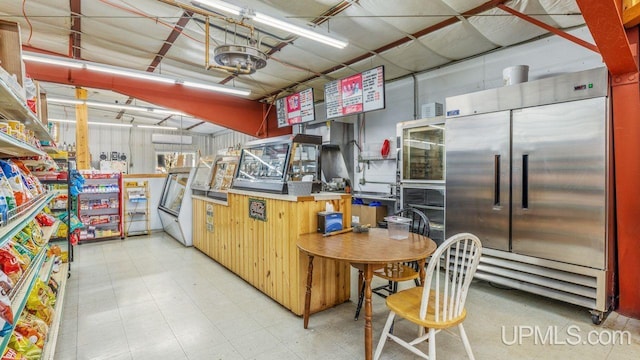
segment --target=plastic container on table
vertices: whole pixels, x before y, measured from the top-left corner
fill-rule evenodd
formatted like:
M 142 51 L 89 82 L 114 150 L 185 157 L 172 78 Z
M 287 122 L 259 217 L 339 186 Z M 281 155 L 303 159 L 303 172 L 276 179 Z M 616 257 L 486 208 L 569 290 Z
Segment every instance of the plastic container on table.
M 388 227 L 389 237 L 396 240 L 401 240 L 409 238 L 409 230 L 412 219 L 398 216 L 388 216 L 384 218 L 387 222 Z

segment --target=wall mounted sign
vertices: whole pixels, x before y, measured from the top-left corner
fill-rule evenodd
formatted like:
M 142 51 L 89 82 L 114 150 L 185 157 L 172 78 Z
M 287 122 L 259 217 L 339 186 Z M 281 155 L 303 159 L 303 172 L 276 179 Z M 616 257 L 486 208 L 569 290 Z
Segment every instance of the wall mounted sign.
M 308 122 L 315 120 L 313 88 L 309 88 L 300 92 L 281 98 L 276 100 L 276 107 L 278 127 L 290 126 L 291 125 Z
M 341 79 L 326 83 L 324 88 L 325 98 L 326 116 L 327 120 L 333 118 L 370 111 L 377 110 L 385 108 L 384 82 L 384 66 L 381 66 Z
M 266 221 L 267 218 L 266 213 L 266 204 L 265 200 L 249 198 L 249 217 L 258 220 L 262 221 Z

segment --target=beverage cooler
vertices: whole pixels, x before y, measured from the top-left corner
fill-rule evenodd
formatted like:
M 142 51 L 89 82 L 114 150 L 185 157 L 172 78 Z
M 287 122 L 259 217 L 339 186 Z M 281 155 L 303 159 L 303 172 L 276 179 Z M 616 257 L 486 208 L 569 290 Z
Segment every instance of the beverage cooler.
M 396 193 L 399 194 L 400 200 L 397 204 L 397 211 L 401 208 L 412 207 L 419 209 L 428 217 L 430 225 L 430 236 L 437 244 L 441 244 L 444 239 L 445 213 L 445 171 L 444 116 L 431 118 L 401 122 L 397 124 L 397 146 L 398 150 L 397 163 L 397 184 Z
M 582 306 L 591 310 L 593 323 L 599 324 L 613 305 L 615 264 L 613 228 L 613 191 L 612 184 L 610 100 L 607 69 L 601 68 L 447 98 L 446 146 L 447 191 L 446 202 L 446 236 L 462 232 L 471 232 L 480 238 L 484 247 L 482 260 L 476 274 L 478 278 Z
M 192 197 L 187 193 L 191 187 L 195 172 L 195 167 L 171 168 L 167 175 L 159 204 L 158 211 L 164 231 L 186 246 L 193 246 L 192 233 Z

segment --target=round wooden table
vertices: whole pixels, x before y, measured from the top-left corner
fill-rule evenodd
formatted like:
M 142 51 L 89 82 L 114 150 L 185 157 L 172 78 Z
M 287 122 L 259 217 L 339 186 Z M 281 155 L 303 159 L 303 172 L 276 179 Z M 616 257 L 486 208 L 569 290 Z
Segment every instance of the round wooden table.
M 390 239 L 387 229 L 372 228 L 368 233 L 357 233 L 351 232 L 325 237 L 320 233 L 312 233 L 299 236 L 297 244 L 298 248 L 309 256 L 304 315 L 304 329 L 308 327 L 312 282 L 313 260 L 315 256 L 348 262 L 364 269 L 365 284 L 365 359 L 372 359 L 372 315 L 371 298 L 372 294 L 371 283 L 374 269 L 383 264 L 399 262 L 418 261 L 420 270 L 421 283 L 424 283 L 425 272 L 424 265 L 426 258 L 432 254 L 437 248 L 436 243 L 427 237 L 417 234 L 410 233 L 408 238 L 402 240 Z

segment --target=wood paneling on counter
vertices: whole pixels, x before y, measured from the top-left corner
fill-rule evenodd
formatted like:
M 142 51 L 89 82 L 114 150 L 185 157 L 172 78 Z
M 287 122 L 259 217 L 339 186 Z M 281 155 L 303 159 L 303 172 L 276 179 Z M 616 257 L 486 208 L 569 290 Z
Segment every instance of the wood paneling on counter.
M 296 243 L 299 235 L 317 231 L 317 212 L 325 210 L 325 200 L 292 201 L 229 193 L 227 206 L 197 198 L 193 199 L 194 246 L 242 278 L 267 295 L 298 315 L 303 313 L 308 258 L 297 249 Z M 316 312 L 347 301 L 350 294 L 350 264 L 318 258 L 314 261 L 313 283 L 314 289 L 311 305 L 311 312 Z M 332 202 L 335 210 L 343 213 L 344 225 L 348 227 L 351 222 L 351 195 L 337 195 Z M 265 200 L 267 220 L 261 221 L 249 217 L 249 198 Z M 206 205 L 213 206 L 213 232 L 207 230 Z

